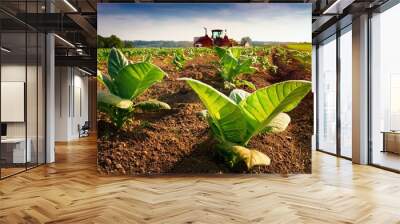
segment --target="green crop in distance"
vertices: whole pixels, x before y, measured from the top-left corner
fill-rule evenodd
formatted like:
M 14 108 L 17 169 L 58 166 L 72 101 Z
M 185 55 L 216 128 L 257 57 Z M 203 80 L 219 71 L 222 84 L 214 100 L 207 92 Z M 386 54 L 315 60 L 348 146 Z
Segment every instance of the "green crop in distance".
M 140 95 L 155 83 L 160 81 L 164 78 L 165 74 L 159 67 L 148 62 L 142 62 L 131 64 L 120 50 L 113 48 L 109 54 L 108 63 L 108 75 L 102 74 L 98 71 L 97 77 L 99 82 L 103 84 L 107 88 L 107 92 L 102 91 L 98 93 L 98 108 L 109 115 L 112 122 L 119 128 L 123 126 L 127 120 L 131 118 L 132 114 L 136 107 L 145 110 L 146 108 L 157 109 L 170 109 L 168 104 L 155 100 L 151 100 L 135 104 L 134 106 L 133 101 Z
M 310 43 L 294 43 L 290 44 L 287 44 L 286 47 L 290 49 L 302 51 L 309 52 L 311 53 L 312 49 L 312 44 Z
M 223 156 L 230 167 L 234 167 L 240 162 L 244 162 L 249 170 L 256 165 L 269 165 L 270 159 L 264 154 L 256 150 L 245 148 L 251 138 L 260 133 L 270 133 L 284 131 L 290 122 L 290 117 L 285 113 L 294 109 L 308 93 L 311 88 L 311 83 L 307 81 L 287 81 L 274 84 L 270 86 L 259 89 L 250 94 L 242 90 L 233 90 L 229 97 L 226 96 L 212 87 L 197 80 L 186 78 L 182 78 L 179 80 L 185 80 L 197 94 L 207 110 L 206 118 L 211 128 L 213 135 L 219 143 L 217 147 L 218 153 Z

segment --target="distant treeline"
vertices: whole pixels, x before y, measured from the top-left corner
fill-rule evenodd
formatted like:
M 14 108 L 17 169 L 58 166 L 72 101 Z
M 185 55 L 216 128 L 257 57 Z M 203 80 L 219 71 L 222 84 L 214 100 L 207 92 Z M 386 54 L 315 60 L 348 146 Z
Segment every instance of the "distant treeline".
M 165 41 L 161 40 L 155 41 L 147 41 L 143 40 L 125 41 L 112 34 L 110 37 L 103 37 L 98 34 L 97 44 L 98 42 L 98 48 L 109 48 L 113 47 L 122 48 L 133 48 L 131 47 L 140 48 L 171 48 L 192 47 L 194 42 L 190 41 Z M 281 44 L 290 44 L 293 42 L 286 42 L 266 41 L 251 41 L 251 45 L 254 46 L 272 45 Z
M 110 37 L 103 37 L 99 35 L 97 35 L 97 47 L 100 48 L 110 48 L 114 47 L 119 48 L 131 48 L 135 46 L 131 43 L 127 41 L 124 41 L 119 38 L 115 35 L 111 35 Z
M 110 48 L 114 47 L 119 48 L 130 48 L 134 47 L 141 48 L 172 48 L 185 47 L 189 47 L 193 46 L 193 43 L 189 41 L 144 41 L 140 40 L 136 41 L 126 41 L 122 40 L 118 37 L 116 35 L 112 35 L 109 37 L 104 37 L 98 34 L 97 39 L 97 44 L 98 48 Z

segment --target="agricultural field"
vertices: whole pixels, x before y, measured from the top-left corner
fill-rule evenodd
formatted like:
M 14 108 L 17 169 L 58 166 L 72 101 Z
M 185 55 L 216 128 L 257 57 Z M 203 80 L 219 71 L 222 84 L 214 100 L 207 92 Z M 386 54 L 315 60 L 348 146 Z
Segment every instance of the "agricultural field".
M 289 49 L 301 51 L 306 52 L 311 52 L 312 50 L 312 45 L 311 45 L 307 43 L 297 43 L 295 44 L 288 44 L 285 46 Z
M 311 44 L 303 44 L 275 45 L 259 47 L 209 48 L 135 48 L 115 50 L 98 48 L 98 100 L 99 104 L 98 117 L 98 163 L 100 172 L 106 174 L 126 174 L 131 175 L 177 173 L 207 173 L 211 174 L 230 173 L 278 173 L 282 174 L 311 172 L 311 138 L 313 130 L 313 97 L 311 91 L 311 70 Z M 268 99 L 280 113 L 263 120 L 263 124 L 256 123 L 255 118 L 268 110 L 263 103 L 263 99 Z M 128 72 L 143 76 L 153 77 L 137 84 L 137 78 L 114 78 Z M 242 111 L 250 111 L 251 116 Z M 289 82 L 286 80 L 303 80 Z

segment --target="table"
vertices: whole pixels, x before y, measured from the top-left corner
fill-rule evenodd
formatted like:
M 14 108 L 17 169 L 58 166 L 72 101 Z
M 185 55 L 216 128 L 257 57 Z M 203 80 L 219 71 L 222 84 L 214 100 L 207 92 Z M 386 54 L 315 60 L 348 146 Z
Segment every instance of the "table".
M 383 133 L 383 151 L 381 152 L 390 152 L 398 154 L 400 154 L 400 131 L 384 131 L 380 133 Z
M 31 162 L 31 148 L 32 142 L 30 138 L 24 139 L 26 138 L 6 138 L 1 140 L 2 159 L 6 159 L 6 163 L 13 163 L 17 164 L 22 163 Z M 26 153 L 25 150 L 25 146 L 26 142 L 28 143 L 26 149 Z

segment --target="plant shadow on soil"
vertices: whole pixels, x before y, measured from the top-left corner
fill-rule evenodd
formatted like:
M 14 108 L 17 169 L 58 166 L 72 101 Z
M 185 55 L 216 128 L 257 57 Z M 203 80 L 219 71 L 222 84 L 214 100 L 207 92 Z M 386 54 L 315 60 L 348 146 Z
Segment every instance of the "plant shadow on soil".
M 198 116 L 198 112 L 205 109 L 195 93 L 182 81 L 176 80 L 181 77 L 190 77 L 207 83 L 225 94 L 229 94 L 229 90 L 223 89 L 223 81 L 217 73 L 217 68 L 214 64 L 215 56 L 206 56 L 190 61 L 181 72 L 172 69 L 170 64 L 160 60 L 153 62 L 169 74 L 162 82 L 156 84 L 139 97 L 138 101 L 154 98 L 167 102 L 172 107 L 172 111 L 165 111 L 161 113 L 137 114 L 122 130 L 118 130 L 109 122 L 109 118 L 104 113 L 98 112 L 98 168 L 101 174 L 153 175 L 168 174 L 210 174 L 233 173 L 278 173 L 282 174 L 295 173 L 311 173 L 311 137 L 313 129 L 313 98 L 311 93 L 292 111 L 288 113 L 292 121 L 284 132 L 276 134 L 261 134 L 253 138 L 247 148 L 254 148 L 268 155 L 271 159 L 271 165 L 256 167 L 249 171 L 244 169 L 230 170 L 215 154 L 208 124 L 202 118 Z M 279 81 L 294 79 L 311 80 L 311 75 L 309 71 L 299 67 L 299 63 L 283 64 L 278 59 L 274 59 L 279 68 L 278 73 L 274 75 L 263 72 L 256 72 L 255 74 L 241 77 L 254 83 L 258 89 Z M 107 66 L 99 65 L 103 69 Z

